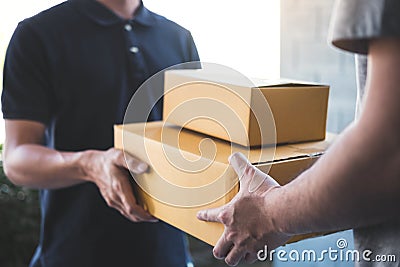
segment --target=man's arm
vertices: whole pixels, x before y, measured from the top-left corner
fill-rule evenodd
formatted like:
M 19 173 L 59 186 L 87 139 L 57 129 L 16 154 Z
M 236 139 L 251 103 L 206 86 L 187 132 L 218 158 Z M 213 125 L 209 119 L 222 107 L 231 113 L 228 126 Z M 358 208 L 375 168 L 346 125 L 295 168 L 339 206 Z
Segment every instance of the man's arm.
M 283 204 L 287 210 L 286 214 L 277 210 L 275 223 L 281 231 L 291 234 L 324 230 L 334 230 L 372 224 L 398 216 L 400 195 L 400 104 L 400 77 L 399 73 L 400 59 L 400 39 L 383 39 L 374 41 L 370 45 L 366 103 L 359 122 L 345 132 L 335 145 L 308 171 L 301 175 L 291 183 L 282 188 Z M 292 218 L 290 212 L 298 210 L 296 218 Z M 298 213 L 303 210 L 304 214 Z
M 225 224 L 225 232 L 214 249 L 214 254 L 220 258 L 224 258 L 228 264 L 235 265 L 243 258 L 254 262 L 256 252 L 266 244 L 271 248 L 283 244 L 289 236 L 302 233 L 346 229 L 376 223 L 398 216 L 400 196 L 400 107 L 399 103 L 400 95 L 400 39 L 379 39 L 371 42 L 369 52 L 369 63 L 366 100 L 363 112 L 359 121 L 347 129 L 339 139 L 313 167 L 288 184 L 282 187 L 270 186 L 272 178 L 259 173 L 253 167 L 236 156 L 234 162 L 239 158 L 241 168 L 236 167 L 238 173 L 242 173 L 246 170 L 243 180 L 250 180 L 260 176 L 265 179 L 264 184 L 253 193 L 245 192 L 249 190 L 241 188 L 239 196 L 230 203 L 218 209 L 200 212 L 198 216 L 201 220 L 221 222 Z
M 6 134 L 3 157 L 4 169 L 8 177 L 14 184 L 43 189 L 53 189 L 66 187 L 85 182 L 92 182 L 96 184 L 108 205 L 120 211 L 124 216 L 133 221 L 152 221 L 156 220 L 137 204 L 131 188 L 128 166 L 131 171 L 137 174 L 146 171 L 147 165 L 126 154 L 126 160 L 122 151 L 113 149 L 106 151 L 91 150 L 80 152 L 61 152 L 42 146 L 45 127 L 42 123 L 25 120 L 6 120 L 5 124 Z

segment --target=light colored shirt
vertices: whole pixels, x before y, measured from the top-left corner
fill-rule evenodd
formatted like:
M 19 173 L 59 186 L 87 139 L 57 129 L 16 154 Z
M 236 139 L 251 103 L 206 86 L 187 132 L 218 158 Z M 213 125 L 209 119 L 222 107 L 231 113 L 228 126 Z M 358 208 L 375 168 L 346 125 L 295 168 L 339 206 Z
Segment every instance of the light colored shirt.
M 368 59 L 367 58 L 369 43 L 371 39 L 389 37 L 400 38 L 400 0 L 337 0 L 335 4 L 331 23 L 330 40 L 333 45 L 344 50 L 356 53 L 357 83 L 357 98 L 356 119 L 358 118 L 362 109 L 365 92 L 365 85 L 367 74 Z M 367 250 L 373 251 L 369 257 L 371 261 L 361 261 L 356 263 L 356 266 L 381 266 L 396 267 L 400 266 L 400 219 L 389 221 L 376 225 L 354 229 L 354 236 L 355 248 L 360 252 Z M 396 262 L 387 262 L 378 261 L 377 255 L 395 255 Z

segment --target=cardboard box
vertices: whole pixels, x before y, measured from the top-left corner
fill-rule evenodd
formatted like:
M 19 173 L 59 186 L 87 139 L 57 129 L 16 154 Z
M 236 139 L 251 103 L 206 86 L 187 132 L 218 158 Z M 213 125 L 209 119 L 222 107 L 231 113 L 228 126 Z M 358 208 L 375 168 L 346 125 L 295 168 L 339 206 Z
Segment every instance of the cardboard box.
M 279 80 L 275 81 L 256 79 L 249 80 L 245 77 L 208 70 L 200 69 L 196 70 L 170 70 L 165 73 L 165 80 L 163 120 L 183 127 L 245 146 L 254 146 L 277 143 L 281 144 L 320 140 L 325 139 L 328 96 L 329 92 L 329 86 L 288 80 Z
M 228 163 L 228 157 L 231 153 L 239 151 L 245 154 L 253 164 L 263 171 L 267 172 L 281 184 L 285 184 L 294 178 L 300 173 L 311 166 L 326 149 L 332 141 L 330 137 L 325 141 L 279 146 L 275 149 L 270 146 L 249 150 L 241 146 L 218 139 L 212 139 L 205 135 L 160 122 L 153 122 L 149 123 L 139 123 L 115 126 L 115 147 L 124 150 L 152 166 L 145 174 L 136 176 L 136 194 L 141 204 L 154 216 L 214 246 L 223 231 L 223 225 L 218 223 L 203 222 L 196 219 L 196 213 L 200 210 L 220 206 L 229 202 L 238 191 L 237 176 Z M 293 238 L 291 242 L 308 237 L 310 235 Z

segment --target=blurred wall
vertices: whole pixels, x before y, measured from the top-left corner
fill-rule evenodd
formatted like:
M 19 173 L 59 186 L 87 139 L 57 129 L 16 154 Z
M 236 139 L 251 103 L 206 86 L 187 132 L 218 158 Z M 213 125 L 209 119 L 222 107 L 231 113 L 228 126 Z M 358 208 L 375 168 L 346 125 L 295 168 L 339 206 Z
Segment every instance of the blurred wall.
M 345 53 L 333 48 L 327 41 L 329 24 L 331 12 L 334 0 L 281 0 L 281 76 L 291 78 L 326 83 L 331 86 L 328 117 L 328 131 L 339 132 L 353 120 L 354 116 L 356 93 L 356 88 L 354 64 L 354 57 L 347 53 Z

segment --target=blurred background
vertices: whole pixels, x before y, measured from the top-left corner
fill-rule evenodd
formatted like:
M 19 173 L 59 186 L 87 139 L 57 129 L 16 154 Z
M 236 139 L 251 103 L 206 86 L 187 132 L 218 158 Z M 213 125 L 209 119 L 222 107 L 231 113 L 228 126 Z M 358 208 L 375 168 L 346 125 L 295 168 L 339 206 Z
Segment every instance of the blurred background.
M 254 0 L 245 2 L 236 0 L 202 1 L 171 0 L 167 1 L 151 0 L 144 0 L 144 4 L 151 10 L 164 16 L 180 24 L 191 31 L 198 48 L 202 61 L 222 64 L 235 69 L 250 77 L 271 78 L 282 77 L 323 83 L 331 85 L 328 118 L 328 131 L 340 133 L 354 118 L 356 88 L 353 56 L 344 53 L 332 48 L 327 41 L 330 18 L 334 0 L 270 0 Z M 0 178 L 0 266 L 11 267 L 27 266 L 38 239 L 39 208 L 36 191 L 16 187 L 7 181 L 1 167 Z M 18 22 L 63 1 L 57 0 L 13 0 L 15 1 L 0 1 L 0 67 L 2 72 L 4 57 L 9 40 Z M 318 251 L 335 246 L 337 239 L 344 238 L 348 241 L 350 249 L 353 245 L 352 232 L 347 231 L 336 234 L 312 239 L 285 246 L 283 250 L 295 250 L 314 249 Z M 226 266 L 222 263 L 212 258 L 211 247 L 193 238 L 189 238 L 195 266 Z M 282 262 L 274 261 L 272 266 L 352 266 L 353 262 Z M 0 121 L 0 145 L 4 140 L 4 124 Z M 255 266 L 269 266 L 270 262 L 258 262 Z

